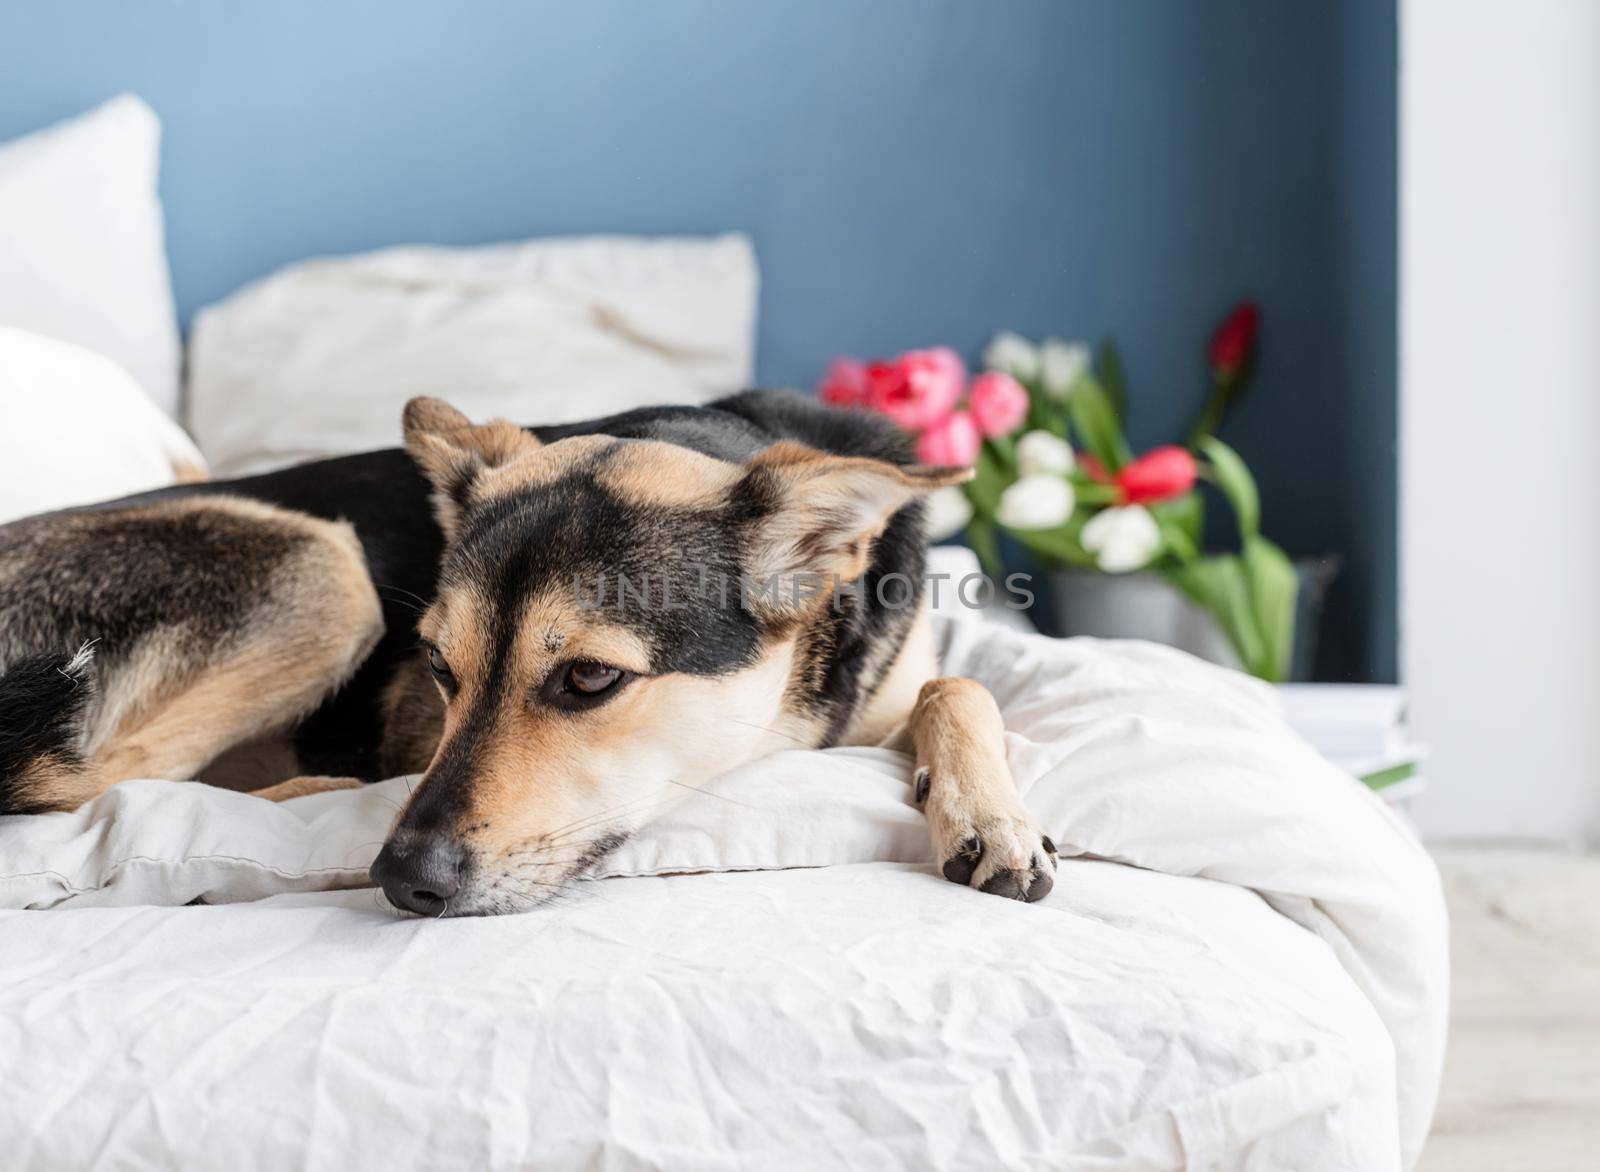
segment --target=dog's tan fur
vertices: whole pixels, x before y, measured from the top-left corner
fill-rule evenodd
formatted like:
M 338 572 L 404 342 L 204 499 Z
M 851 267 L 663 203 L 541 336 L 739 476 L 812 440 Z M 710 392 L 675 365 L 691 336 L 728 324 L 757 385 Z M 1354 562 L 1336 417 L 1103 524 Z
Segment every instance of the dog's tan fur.
M 785 505 L 765 527 L 748 569 L 754 580 L 783 582 L 801 575 L 824 582 L 854 582 L 865 572 L 873 543 L 882 532 L 891 515 L 922 493 L 970 479 L 970 470 L 903 468 L 868 459 L 831 456 L 793 442 L 783 441 L 769 447 L 750 462 L 749 468 L 773 478 Z M 796 611 L 792 618 L 827 605 L 831 597 L 826 591 L 796 603 L 793 592 L 779 590 L 775 606 Z
M 365 783 L 357 778 L 321 776 L 301 776 L 254 791 L 254 796 L 272 801 L 282 801 L 320 793 L 361 787 Z
M 48 808 L 71 808 L 130 778 L 182 779 L 192 777 L 228 748 L 293 724 L 352 672 L 370 650 L 381 629 L 381 609 L 352 529 L 243 498 L 210 497 L 149 505 L 152 514 L 224 513 L 255 528 L 284 531 L 301 539 L 294 553 L 261 588 L 274 605 L 241 628 L 227 646 L 201 659 L 178 648 L 176 635 L 158 631 L 137 648 L 101 697 L 91 718 L 82 762 L 60 762 L 25 779 L 30 800 Z
M 384 691 L 382 706 L 384 734 L 380 755 L 382 773 L 389 776 L 420 773 L 427 769 L 434 756 L 444 732 L 444 706 L 437 685 L 421 662 L 414 662 L 395 674 Z
M 618 444 L 615 455 L 600 468 L 596 475 L 598 482 L 624 500 L 667 506 L 686 507 L 704 506 L 715 500 L 729 485 L 731 465 L 699 453 L 680 449 L 668 460 L 656 449 L 659 445 L 642 446 L 636 443 Z
M 909 721 L 922 685 L 938 673 L 938 656 L 928 612 L 924 609 L 917 617 L 900 649 L 887 664 L 869 663 L 866 670 L 867 677 L 880 679 L 873 693 L 841 738 L 841 745 L 885 746 L 908 750 L 910 737 Z
M 961 844 L 975 840 L 984 844 L 981 857 L 971 857 L 971 886 L 1004 885 L 1021 892 L 1028 891 L 1033 870 L 1041 865 L 1039 828 L 1019 796 L 1007 763 L 1003 721 L 992 695 L 978 683 L 961 677 L 934 678 L 923 685 L 909 719 L 917 770 L 917 785 L 925 794 L 924 806 L 938 859 L 962 855 Z

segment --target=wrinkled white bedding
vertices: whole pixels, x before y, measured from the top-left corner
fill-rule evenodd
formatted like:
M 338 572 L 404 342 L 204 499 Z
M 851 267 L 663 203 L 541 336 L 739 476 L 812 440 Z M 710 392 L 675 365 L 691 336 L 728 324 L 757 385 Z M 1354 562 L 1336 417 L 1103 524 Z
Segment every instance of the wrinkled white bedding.
M 0 912 L 0 1134 L 12 1141 L 8 1166 L 212 1166 L 233 1168 L 746 1167 L 1401 1169 L 1419 1152 L 1437 1088 L 1447 994 L 1444 915 L 1432 863 L 1377 799 L 1323 763 L 1279 723 L 1270 690 L 1163 648 L 1018 636 L 983 624 L 941 623 L 947 670 L 982 679 L 1000 700 L 1018 783 L 1067 858 L 1050 898 L 1019 905 L 948 884 L 936 875 L 901 756 L 879 749 L 782 754 L 720 778 L 632 841 L 568 899 L 529 915 L 463 922 L 398 919 L 361 883 L 406 780 L 272 806 L 248 797 L 173 783 L 129 782 L 78 813 L 0 821 L 0 906 L 57 910 Z

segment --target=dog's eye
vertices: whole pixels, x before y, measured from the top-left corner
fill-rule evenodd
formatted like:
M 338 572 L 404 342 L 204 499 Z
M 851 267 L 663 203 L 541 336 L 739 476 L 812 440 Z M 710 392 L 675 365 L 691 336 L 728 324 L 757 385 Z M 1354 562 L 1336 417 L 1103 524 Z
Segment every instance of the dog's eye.
M 429 665 L 434 674 L 443 681 L 449 681 L 454 678 L 447 662 L 437 647 L 429 647 L 427 656 Z
M 579 662 L 568 667 L 564 682 L 565 691 L 584 696 L 597 696 L 608 691 L 617 685 L 624 675 L 621 669 L 595 663 Z
M 591 661 L 578 660 L 557 665 L 537 691 L 536 701 L 562 711 L 580 712 L 608 702 L 625 687 L 635 674 L 627 670 Z

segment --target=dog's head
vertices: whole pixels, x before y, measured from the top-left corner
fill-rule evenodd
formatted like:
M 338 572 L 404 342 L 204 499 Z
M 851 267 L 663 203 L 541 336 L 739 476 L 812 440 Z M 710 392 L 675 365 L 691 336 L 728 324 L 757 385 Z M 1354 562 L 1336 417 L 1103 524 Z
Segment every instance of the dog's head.
M 419 622 L 424 655 L 446 705 L 439 747 L 372 870 L 396 904 L 424 914 L 474 914 L 529 909 L 553 896 L 669 803 L 727 769 L 780 748 L 817 742 L 816 717 L 791 701 L 805 633 L 821 608 L 835 605 L 834 584 L 857 582 L 868 566 L 872 544 L 895 513 L 921 492 L 966 478 L 965 470 L 905 468 L 874 460 L 834 457 L 794 443 L 776 443 L 741 465 L 659 441 L 581 435 L 547 445 L 504 420 L 477 425 L 438 399 L 416 399 L 403 416 L 407 448 L 430 482 L 447 540 L 436 597 Z

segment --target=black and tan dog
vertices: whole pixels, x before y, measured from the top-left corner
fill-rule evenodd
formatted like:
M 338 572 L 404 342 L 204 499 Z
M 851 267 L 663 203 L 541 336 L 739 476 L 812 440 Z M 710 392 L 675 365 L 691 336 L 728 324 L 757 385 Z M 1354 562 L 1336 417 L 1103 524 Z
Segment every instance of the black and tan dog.
M 1020 801 L 1007 767 L 999 711 L 980 685 L 939 674 L 922 599 L 921 493 L 965 478 L 964 470 L 916 468 L 887 424 L 788 395 L 752 392 L 702 408 L 647 409 L 579 426 L 525 429 L 500 420 L 476 426 L 440 400 L 414 399 L 404 413 L 406 448 L 317 462 L 261 476 L 186 486 L 0 526 L 0 814 L 70 809 L 127 777 L 200 778 L 281 798 L 403 773 L 424 772 L 371 871 L 395 905 L 426 915 L 508 912 L 535 907 L 586 870 L 672 799 L 737 765 L 783 748 L 899 742 L 916 753 L 916 785 L 946 877 L 987 892 L 1033 901 L 1052 887 L 1055 851 Z

